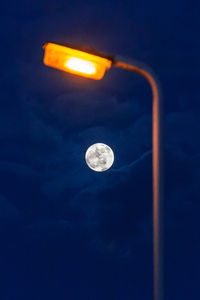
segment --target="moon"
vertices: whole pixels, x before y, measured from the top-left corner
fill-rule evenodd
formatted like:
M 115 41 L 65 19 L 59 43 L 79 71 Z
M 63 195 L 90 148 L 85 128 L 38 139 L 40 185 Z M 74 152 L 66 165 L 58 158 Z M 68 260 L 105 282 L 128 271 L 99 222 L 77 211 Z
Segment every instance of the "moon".
M 89 147 L 85 155 L 85 159 L 88 166 L 88 167 L 97 172 L 102 172 L 107 170 L 113 165 L 114 159 L 114 154 L 112 150 L 108 145 L 101 143 L 96 143 Z

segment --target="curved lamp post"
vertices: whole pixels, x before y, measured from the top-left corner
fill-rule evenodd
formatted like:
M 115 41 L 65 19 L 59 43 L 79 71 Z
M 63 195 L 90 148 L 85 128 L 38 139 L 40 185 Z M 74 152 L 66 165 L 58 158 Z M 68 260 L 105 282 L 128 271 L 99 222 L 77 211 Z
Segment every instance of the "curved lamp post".
M 119 59 L 113 56 L 104 55 L 93 50 L 80 47 L 73 46 L 69 44 L 63 44 L 45 43 L 44 48 L 45 52 L 44 59 L 44 64 L 51 67 L 55 68 L 77 75 L 98 80 L 102 79 L 105 73 L 112 65 L 116 67 L 128 70 L 139 74 L 145 78 L 151 86 L 153 102 L 152 113 L 152 120 L 153 124 L 152 128 L 153 164 L 153 243 L 154 265 L 154 300 L 164 300 L 163 281 L 163 258 L 162 239 L 163 235 L 162 230 L 162 207 L 163 203 L 162 182 L 162 119 L 161 115 L 162 111 L 158 84 L 151 72 L 144 67 L 139 66 L 123 59 Z

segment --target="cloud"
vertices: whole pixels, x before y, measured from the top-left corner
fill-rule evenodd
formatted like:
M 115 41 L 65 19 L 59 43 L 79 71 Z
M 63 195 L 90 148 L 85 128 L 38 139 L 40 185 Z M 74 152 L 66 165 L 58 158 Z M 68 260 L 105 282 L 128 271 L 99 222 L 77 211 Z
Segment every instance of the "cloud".
M 177 146 L 178 147 L 190 155 L 192 155 L 199 152 L 200 144 L 200 142 L 198 138 L 196 138 L 200 129 L 199 121 L 198 120 L 199 118 L 198 113 L 188 111 L 186 112 L 177 112 L 168 114 L 166 120 L 166 136 L 168 144 Z
M 8 131 L 10 140 L 9 145 L 4 144 L 6 156 L 10 153 L 15 154 L 14 162 L 4 161 L 0 167 L 1 172 L 9 174 L 10 185 L 13 189 L 13 193 L 8 193 L 8 188 L 2 185 L 3 190 L 7 192 L 11 200 L 17 192 L 18 197 L 29 198 L 26 205 L 34 208 L 34 214 L 48 214 L 50 205 L 56 206 L 55 215 L 67 221 L 70 213 L 81 216 L 77 226 L 81 232 L 89 234 L 91 247 L 99 246 L 102 250 L 115 252 L 119 254 L 132 253 L 128 246 L 143 242 L 150 243 L 151 231 L 142 231 L 142 224 L 147 224 L 151 213 L 152 198 L 151 181 L 151 117 L 136 100 L 130 98 L 122 99 L 102 93 L 87 92 L 63 94 L 50 99 L 49 103 L 44 103 L 38 98 L 27 99 L 23 98 L 18 110 L 22 118 Z M 198 132 L 197 119 L 190 114 L 181 112 L 166 115 L 166 133 L 167 175 L 167 196 L 171 204 L 173 192 L 179 196 L 183 178 L 187 189 L 187 196 L 194 187 L 188 181 L 187 175 L 189 168 L 193 174 L 195 166 L 189 161 L 198 148 L 198 139 L 196 139 L 196 149 L 193 145 L 193 141 L 190 132 Z M 85 152 L 88 146 L 100 140 L 108 144 L 113 148 L 115 155 L 115 163 L 112 169 L 104 174 L 96 174 L 87 168 L 84 159 Z M 19 139 L 28 142 L 22 147 L 17 146 Z M 23 207 L 24 200 L 15 200 L 18 207 Z M 5 138 L 6 132 L 2 130 L 1 139 Z M 72 227 L 76 226 L 76 222 L 72 222 Z M 27 187 L 21 189 L 25 182 Z M 55 221 L 51 227 L 57 226 Z M 180 130 L 185 134 L 179 135 Z M 5 125 L 9 128 L 9 122 Z M 11 143 L 15 147 L 10 147 Z M 181 204 L 177 202 L 177 206 Z
M 0 195 L 0 221 L 7 221 L 5 222 L 12 221 L 16 221 L 20 216 L 20 214 L 16 207 L 10 202 L 2 195 Z
M 8 201 L 12 202 L 15 207 L 19 210 L 22 215 L 28 215 L 36 213 L 37 208 L 42 206 L 37 202 L 41 200 L 39 198 L 40 182 L 41 178 L 39 173 L 38 173 L 29 166 L 17 163 L 7 162 L 9 161 L 0 162 L 0 187 L 1 191 Z

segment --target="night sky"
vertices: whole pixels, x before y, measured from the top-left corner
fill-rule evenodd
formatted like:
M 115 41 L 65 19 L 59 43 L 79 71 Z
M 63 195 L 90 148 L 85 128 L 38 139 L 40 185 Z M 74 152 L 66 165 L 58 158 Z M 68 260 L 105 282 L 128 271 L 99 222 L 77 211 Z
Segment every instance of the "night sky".
M 151 137 L 152 121 L 151 117 L 152 105 L 150 89 L 143 78 L 123 70 L 112 68 L 101 81 L 84 79 L 44 66 L 42 45 L 47 41 L 58 42 L 68 42 L 93 48 L 109 54 L 117 54 L 146 64 L 154 70 L 161 83 L 164 103 L 165 141 L 164 149 L 165 171 L 164 241 L 165 245 L 165 299 L 176 300 L 200 299 L 200 149 L 200 96 L 199 81 L 200 75 L 199 2 L 185 1 L 123 1 L 119 0 L 85 1 L 44 0 L 38 1 L 23 0 L 19 1 L 4 1 L 0 10 L 1 63 L 0 82 L 0 265 L 0 300 L 137 300 L 153 299 L 152 222 L 152 148 Z M 98 142 L 107 143 L 115 152 L 115 163 L 110 170 L 100 173 L 94 172 L 87 167 L 84 157 L 88 146 Z

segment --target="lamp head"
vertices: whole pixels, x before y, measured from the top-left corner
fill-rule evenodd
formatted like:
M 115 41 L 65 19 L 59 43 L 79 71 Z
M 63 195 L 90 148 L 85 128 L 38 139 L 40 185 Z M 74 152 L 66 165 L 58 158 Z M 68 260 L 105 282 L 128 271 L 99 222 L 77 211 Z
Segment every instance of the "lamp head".
M 101 55 L 94 51 L 88 50 L 90 51 L 83 50 L 80 48 L 47 42 L 43 47 L 45 51 L 44 58 L 44 64 L 51 67 L 80 76 L 98 80 L 102 79 L 104 75 L 106 70 L 110 68 L 112 64 L 112 57 Z

